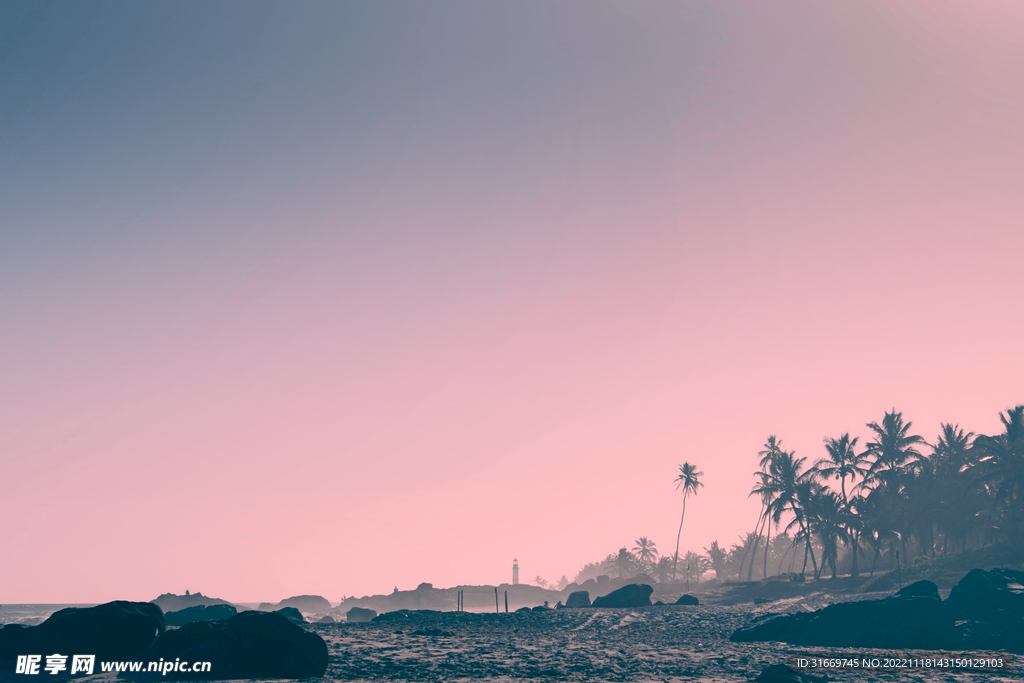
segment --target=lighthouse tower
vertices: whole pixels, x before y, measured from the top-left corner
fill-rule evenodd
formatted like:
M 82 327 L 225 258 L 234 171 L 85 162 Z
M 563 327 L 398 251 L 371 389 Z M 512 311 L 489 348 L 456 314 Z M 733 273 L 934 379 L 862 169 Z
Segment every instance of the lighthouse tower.
M 518 560 L 514 559 L 512 570 L 512 585 L 519 585 L 519 569 Z

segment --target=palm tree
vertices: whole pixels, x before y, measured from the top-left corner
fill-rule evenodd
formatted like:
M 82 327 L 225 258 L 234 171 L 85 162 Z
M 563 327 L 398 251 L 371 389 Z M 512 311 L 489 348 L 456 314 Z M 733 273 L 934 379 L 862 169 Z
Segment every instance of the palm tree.
M 717 580 L 722 581 L 726 578 L 726 569 L 728 558 L 728 552 L 721 548 L 717 540 L 712 542 L 710 547 L 704 549 L 711 563 L 711 568 L 715 571 Z
M 904 472 L 904 467 L 909 460 L 920 457 L 920 452 L 913 447 L 917 445 L 929 445 L 921 436 L 908 434 L 913 422 L 903 423 L 902 413 L 896 412 L 894 408 L 891 412 L 886 412 L 881 425 L 874 422 L 865 425 L 876 433 L 874 440 L 866 444 L 866 450 L 860 457 L 873 457 L 874 461 L 868 469 L 868 477 L 878 480 L 890 479 Z
M 671 575 L 674 564 L 673 558 L 668 556 L 663 556 L 658 559 L 653 568 L 656 580 L 660 583 L 667 583 Z
M 868 472 L 866 454 L 857 454 L 855 449 L 859 438 L 851 438 L 848 432 L 837 438 L 825 438 L 825 447 L 828 455 L 815 463 L 814 468 L 822 477 L 839 479 L 841 483 L 842 502 L 848 514 L 850 505 L 844 483 L 848 477 L 852 480 L 859 476 L 863 478 Z M 847 534 L 851 544 L 852 558 L 851 574 L 854 578 L 858 575 L 858 540 L 853 527 L 856 521 L 856 517 L 845 513 L 844 518 L 848 521 Z
M 652 567 L 658 555 L 656 544 L 646 537 L 641 537 L 635 541 L 636 545 L 632 548 L 637 558 L 638 566 L 641 572 L 645 572 Z
M 679 530 L 677 534 L 677 544 L 676 551 L 674 555 L 675 561 L 673 567 L 673 582 L 675 581 L 677 568 L 679 548 L 683 523 L 685 516 L 686 501 L 689 494 L 696 495 L 698 488 L 703 486 L 698 477 L 703 476 L 703 472 L 697 472 L 695 466 L 687 462 L 679 466 L 679 473 L 676 479 L 676 490 L 682 490 L 683 496 L 683 501 L 681 518 Z
M 618 578 L 629 578 L 628 574 L 636 565 L 637 559 L 626 547 L 622 547 L 614 557 L 614 564 Z
M 1001 411 L 999 416 L 1004 428 L 1004 433 L 994 436 L 979 435 L 974 442 L 974 447 L 979 453 L 977 468 L 979 480 L 995 489 L 995 507 L 1006 520 L 1007 532 L 1012 540 L 1019 539 L 1024 528 L 1024 404 L 1008 410 L 1005 416 Z
M 894 512 L 904 507 L 900 480 L 911 470 L 907 466 L 908 461 L 920 459 L 921 455 L 915 446 L 928 444 L 921 436 L 909 434 L 912 422 L 903 423 L 902 413 L 893 410 L 885 413 L 881 425 L 874 422 L 865 425 L 875 433 L 874 439 L 866 445 L 864 456 L 870 456 L 874 459 L 861 486 L 872 482 L 877 485 L 870 495 L 885 499 L 883 507 L 887 507 Z M 906 523 L 906 517 L 900 513 L 895 515 L 886 520 L 888 529 L 882 529 L 890 539 L 890 561 L 893 554 L 893 539 L 898 537 L 906 552 L 906 533 L 902 533 L 895 527 Z M 900 526 L 901 531 L 906 531 L 905 527 Z

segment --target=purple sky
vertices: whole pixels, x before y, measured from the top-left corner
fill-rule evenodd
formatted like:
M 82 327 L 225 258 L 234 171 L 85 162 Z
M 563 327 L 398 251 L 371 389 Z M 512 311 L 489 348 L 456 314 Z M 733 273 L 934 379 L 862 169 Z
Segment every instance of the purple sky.
M 688 505 L 683 550 L 733 542 L 753 526 L 759 504 L 748 496 L 760 446 L 771 433 L 812 461 L 824 455 L 823 436 L 866 435 L 865 425 L 895 406 L 930 441 L 945 420 L 982 434 L 998 431 L 998 412 L 1024 401 L 1024 283 L 1024 4 L 1013 2 L 807 2 L 779 3 L 270 3 L 4 3 L 0 12 L 0 546 L 6 548 L 0 602 L 98 602 L 193 590 L 235 601 L 275 600 L 309 592 L 331 599 L 417 586 L 508 581 L 515 556 L 525 577 L 559 578 L 645 534 L 672 553 L 681 501 L 672 484 L 679 462 L 696 463 L 706 485 Z

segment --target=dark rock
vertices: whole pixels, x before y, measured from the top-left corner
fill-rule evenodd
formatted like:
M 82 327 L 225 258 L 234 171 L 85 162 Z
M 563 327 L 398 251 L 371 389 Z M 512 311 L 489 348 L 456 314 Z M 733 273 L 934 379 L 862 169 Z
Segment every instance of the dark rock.
M 654 603 L 654 606 L 664 606 L 665 604 L 665 603 L 659 600 Z
M 95 654 L 97 661 L 129 659 L 152 644 L 156 637 L 165 631 L 164 615 L 157 604 L 142 602 L 115 601 L 89 608 L 68 608 L 57 611 L 42 623 L 36 626 L 7 625 L 0 630 L 0 672 L 15 670 L 17 655 L 65 653 L 72 654 Z
M 805 583 L 805 578 L 804 574 L 794 574 L 790 577 L 790 581 L 796 583 Z
M 677 605 L 685 605 L 694 606 L 699 605 L 699 600 L 694 596 L 688 594 L 684 594 L 674 603 Z
M 776 664 L 766 668 L 759 674 L 755 680 L 756 683 L 824 683 L 829 680 L 826 676 L 817 676 L 797 671 L 792 669 L 784 664 Z
M 316 622 L 320 624 L 334 624 L 338 622 L 332 617 L 328 615 L 325 615 Z
M 1001 626 L 990 622 L 970 621 L 957 622 L 956 626 L 960 639 L 960 647 L 964 649 L 981 650 L 995 650 L 1002 649 L 1007 642 L 1008 630 Z
M 777 641 L 795 644 L 834 647 L 858 647 L 892 649 L 943 649 L 957 646 L 958 638 L 954 622 L 942 603 L 931 598 L 915 597 L 891 597 L 883 600 L 870 600 L 832 604 L 818 611 L 776 617 L 750 627 L 737 630 L 729 639 L 734 642 Z
M 1024 617 L 1024 573 L 1007 569 L 995 569 L 988 571 L 974 568 L 954 587 L 945 603 L 952 611 L 957 619 L 991 621 L 990 613 L 1000 609 L 1007 610 L 1018 618 Z M 1017 621 L 1004 616 L 1003 621 Z
M 362 623 L 371 621 L 378 616 L 375 610 L 363 608 L 355 607 L 349 610 L 346 614 L 346 621 L 349 623 Z
M 219 604 L 215 605 L 200 605 L 173 612 L 165 613 L 165 622 L 167 626 L 179 626 L 196 621 L 211 621 L 229 618 L 238 612 L 233 605 Z
M 546 605 L 539 605 L 541 606 L 536 606 L 532 608 L 532 611 L 535 612 L 551 611 L 551 608 Z
M 1010 629 L 1002 644 L 1002 648 L 1010 652 L 1017 654 L 1024 654 L 1024 620 L 1022 620 Z M 986 648 L 990 650 L 995 648 Z
M 200 593 L 190 594 L 187 590 L 185 595 L 177 595 L 170 593 L 163 594 L 151 601 L 154 604 L 158 605 L 165 614 L 174 611 L 180 611 L 187 608 L 202 605 L 231 605 L 228 601 L 220 599 L 207 597 Z
M 937 585 L 933 582 L 926 580 L 921 580 L 904 587 L 896 593 L 897 596 L 908 597 L 927 597 L 939 600 L 941 599 Z
M 610 608 L 651 606 L 650 596 L 653 592 L 653 588 L 646 584 L 628 584 L 604 596 L 596 598 L 593 602 L 593 607 L 605 607 Z
M 210 671 L 201 673 L 183 672 L 137 675 L 131 678 L 181 680 L 209 680 L 271 678 L 297 679 L 323 676 L 327 669 L 328 655 L 326 643 L 319 635 L 309 632 L 294 624 L 277 612 L 245 611 L 225 620 L 210 622 L 194 622 L 163 634 L 154 645 L 137 656 L 138 660 L 172 662 L 177 659 L 190 662 L 211 662 Z
M 610 581 L 610 576 L 606 575 L 600 575 L 596 577 L 596 581 L 599 585 L 600 584 Z
M 589 607 L 591 606 L 591 602 L 588 591 L 584 590 L 582 591 L 577 591 L 570 594 L 566 601 L 565 606 L 569 608 L 578 608 Z
M 321 596 L 313 595 L 302 595 L 288 598 L 277 604 L 277 609 L 272 611 L 277 611 L 281 608 L 288 607 L 293 607 L 301 612 L 310 613 L 326 613 L 332 609 L 330 602 Z
M 525 607 L 525 606 L 515 610 L 515 613 L 519 614 L 530 613 L 533 611 L 530 607 Z
M 306 623 L 306 622 L 303 616 L 299 610 L 293 607 L 285 607 L 274 611 L 271 613 L 279 614 L 295 624 Z

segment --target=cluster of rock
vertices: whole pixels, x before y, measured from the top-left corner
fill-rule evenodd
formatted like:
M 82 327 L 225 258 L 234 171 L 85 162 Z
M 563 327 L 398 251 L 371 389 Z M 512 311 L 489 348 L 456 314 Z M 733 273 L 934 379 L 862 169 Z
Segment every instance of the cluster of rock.
M 93 654 L 96 662 L 109 661 L 172 662 L 176 660 L 212 662 L 208 672 L 143 672 L 131 675 L 136 678 L 191 679 L 292 678 L 320 677 L 326 672 L 328 658 L 326 645 L 321 637 L 294 624 L 281 614 L 249 611 L 229 614 L 225 619 L 185 621 L 179 629 L 166 630 L 165 614 L 157 604 L 117 601 L 90 608 L 70 608 L 58 611 L 38 626 L 7 625 L 0 630 L 0 674 L 14 672 L 18 655 L 37 653 Z M 197 608 L 211 616 L 227 612 L 224 605 L 190 607 L 177 613 L 182 620 L 199 613 Z
M 198 605 L 177 611 L 165 612 L 164 617 L 166 625 L 178 627 L 197 621 L 208 621 L 225 619 L 237 614 L 237 609 L 231 604 L 214 604 L 212 605 Z
M 884 599 L 832 604 L 819 610 L 776 617 L 736 631 L 731 637 L 733 642 L 774 641 L 811 646 L 899 649 L 948 649 L 1003 650 L 1024 654 L 1024 573 L 1007 569 L 983 570 L 974 568 L 953 588 L 948 599 L 942 602 L 936 585 L 929 581 L 919 581 Z
M 591 602 L 589 592 L 584 590 L 572 592 L 568 597 L 564 607 L 569 608 L 584 608 L 588 607 L 603 608 L 626 608 L 652 606 L 650 598 L 653 592 L 653 587 L 645 583 L 628 584 L 603 596 L 599 596 Z M 691 595 L 684 594 L 673 604 L 680 605 L 699 605 L 699 599 Z M 660 601 L 654 605 L 664 605 Z

